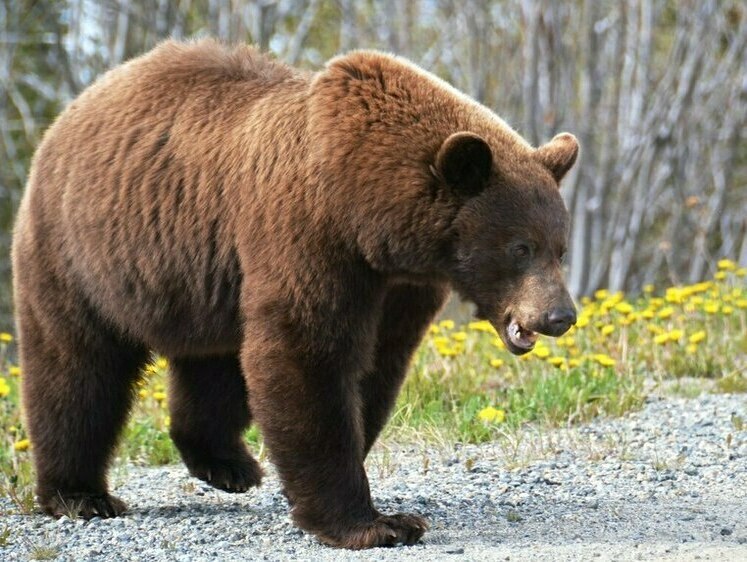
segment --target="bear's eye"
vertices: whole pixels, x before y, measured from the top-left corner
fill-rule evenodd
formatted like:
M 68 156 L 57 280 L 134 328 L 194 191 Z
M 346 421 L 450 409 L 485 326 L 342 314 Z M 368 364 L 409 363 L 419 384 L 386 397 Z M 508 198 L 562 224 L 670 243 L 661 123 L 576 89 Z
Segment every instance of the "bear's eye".
M 523 260 L 531 256 L 531 251 L 530 247 L 526 244 L 521 243 L 514 246 L 511 251 L 511 255 L 518 260 Z

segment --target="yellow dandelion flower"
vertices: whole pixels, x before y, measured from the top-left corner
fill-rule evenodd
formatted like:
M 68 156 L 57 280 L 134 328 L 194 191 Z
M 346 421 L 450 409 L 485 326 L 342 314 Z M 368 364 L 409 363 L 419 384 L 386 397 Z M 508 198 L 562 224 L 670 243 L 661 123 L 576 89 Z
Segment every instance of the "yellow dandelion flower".
M 611 367 L 615 365 L 616 361 L 608 355 L 602 354 L 596 354 L 592 356 L 596 362 L 602 366 L 607 367 Z
M 634 310 L 632 305 L 626 301 L 622 301 L 622 302 L 617 303 L 614 308 L 619 312 L 623 314 L 629 314 Z
M 138 395 L 140 398 L 141 399 L 145 399 L 149 396 L 149 392 L 145 389 L 142 389 L 138 391 Z
M 665 297 L 666 302 L 673 303 L 681 303 L 685 299 L 686 291 L 679 287 L 671 287 L 666 289 L 665 293 Z
M 18 428 L 15 426 L 10 426 L 8 429 L 9 433 L 14 434 L 18 432 Z
M 602 327 L 601 332 L 603 336 L 607 336 L 613 333 L 615 329 L 614 325 L 609 324 Z
M 646 294 L 651 294 L 654 292 L 655 288 L 653 284 L 647 284 L 643 286 L 643 292 Z
M 468 337 L 467 333 L 463 331 L 459 331 L 452 334 L 451 336 L 455 341 L 462 342 L 466 341 Z
M 646 319 L 652 319 L 656 316 L 654 310 L 650 309 L 645 309 L 641 314 L 642 317 Z
M 504 361 L 502 359 L 494 358 L 490 360 L 490 363 L 491 367 L 496 368 L 500 368 L 504 365 Z
M 587 326 L 590 322 L 590 321 L 589 317 L 585 315 L 582 315 L 577 318 L 576 328 L 583 328 Z
M 738 277 L 743 277 L 747 276 L 747 268 L 741 267 L 743 268 L 738 268 L 735 273 Z
M 21 375 L 21 370 L 19 366 L 10 366 L 8 369 L 8 375 L 13 376 L 17 377 Z
M 648 324 L 647 327 L 648 331 L 654 334 L 664 334 L 664 330 L 660 327 L 656 325 L 652 324 Z
M 581 304 L 585 306 L 589 305 L 592 303 L 592 299 L 591 298 L 587 296 L 583 296 L 581 299 Z
M 576 358 L 571 358 L 573 359 L 569 359 L 568 363 L 569 367 L 573 368 L 578 367 L 580 366 L 582 361 L 580 359 Z
M 718 302 L 709 301 L 709 302 L 704 303 L 703 308 L 704 311 L 709 314 L 716 314 L 719 312 L 720 306 Z
M 671 317 L 674 311 L 675 310 L 671 307 L 666 307 L 662 309 L 658 312 L 657 316 L 662 319 L 666 319 Z
M 746 309 L 747 307 L 747 299 L 739 299 L 735 301 L 735 305 L 739 308 L 742 309 Z
M 171 418 L 168 414 L 164 419 L 164 423 L 165 427 L 169 428 L 171 424 Z
M 536 346 L 533 351 L 532 354 L 542 359 L 545 359 L 550 356 L 550 349 L 546 347 L 542 346 Z
M 13 446 L 15 451 L 21 452 L 26 451 L 30 448 L 30 443 L 29 439 L 22 439 L 16 442 L 15 442 Z
M 598 289 L 594 294 L 595 298 L 600 301 L 602 301 L 608 298 L 609 296 L 609 291 L 606 289 Z
M 717 266 L 719 270 L 732 271 L 737 269 L 737 266 L 735 262 L 729 259 L 722 259 L 717 262 Z
M 697 345 L 692 343 L 691 343 L 686 346 L 686 352 L 691 355 L 696 353 L 697 349 Z
M 492 345 L 499 349 L 504 349 L 505 347 L 503 340 L 498 337 L 492 339 L 491 342 Z
M 734 309 L 733 307 L 729 305 L 726 305 L 722 307 L 721 312 L 725 315 L 730 315 L 733 313 Z
M 669 341 L 670 337 L 668 333 L 663 333 L 656 335 L 654 338 L 654 343 L 661 345 L 665 344 Z
M 684 334 L 684 332 L 680 329 L 675 329 L 669 332 L 669 340 L 675 342 L 680 340 Z
M 442 320 L 439 324 L 440 328 L 444 329 L 445 330 L 450 330 L 454 329 L 455 325 L 455 321 L 448 319 L 444 320 Z
M 7 382 L 5 378 L 1 377 L 0 378 L 0 398 L 3 398 L 9 395 L 11 389 Z
M 505 411 L 501 409 L 497 409 L 491 406 L 483 409 L 477 414 L 479 420 L 485 423 L 495 423 L 497 424 L 505 422 Z
M 156 367 L 159 369 L 164 370 L 168 368 L 168 363 L 167 359 L 163 358 L 159 358 L 156 362 Z
M 724 271 L 719 271 L 714 274 L 714 279 L 719 280 L 719 281 L 722 280 L 726 279 L 727 275 L 728 274 Z
M 158 391 L 153 393 L 153 398 L 157 401 L 162 401 L 166 399 L 166 393 L 161 391 Z
M 439 326 L 435 324 L 431 324 L 428 331 L 432 335 L 437 335 L 440 331 L 440 330 Z
M 701 330 L 694 333 L 689 336 L 688 340 L 690 344 L 696 344 L 706 339 L 706 331 L 702 330 Z
M 436 346 L 446 346 L 450 344 L 450 340 L 448 337 L 444 336 L 437 336 L 432 339 L 433 344 Z
M 554 366 L 559 367 L 563 366 L 566 362 L 565 358 L 561 356 L 552 356 L 547 358 L 547 362 Z
M 444 357 L 453 357 L 457 355 L 457 351 L 454 347 L 442 346 L 438 346 L 437 350 L 440 355 Z
M 12 334 L 6 332 L 2 332 L 1 334 L 0 332 L 0 342 L 7 343 L 11 343 L 14 339 Z

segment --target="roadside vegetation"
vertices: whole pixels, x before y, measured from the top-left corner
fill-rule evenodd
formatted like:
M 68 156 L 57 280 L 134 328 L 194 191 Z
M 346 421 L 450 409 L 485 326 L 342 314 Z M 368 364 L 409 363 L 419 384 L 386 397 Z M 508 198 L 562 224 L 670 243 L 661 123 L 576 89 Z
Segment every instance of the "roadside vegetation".
M 416 354 L 396 408 L 384 434 L 384 440 L 402 442 L 476 443 L 503 438 L 530 424 L 553 427 L 579 423 L 601 415 L 616 416 L 640 407 L 651 388 L 680 379 L 707 379 L 712 392 L 747 392 L 747 269 L 723 259 L 713 279 L 691 285 L 659 289 L 648 285 L 641 296 L 633 299 L 603 290 L 581 300 L 578 324 L 560 339 L 541 338 L 532 352 L 519 358 L 509 354 L 488 322 L 472 322 L 462 325 L 446 318 L 431 326 L 427 337 Z M 21 415 L 19 389 L 23 373 L 14 362 L 14 335 L 3 332 L 0 336 L 0 496 L 10 500 L 14 510 L 27 513 L 33 510 L 32 470 L 29 454 L 34 444 L 29 441 Z M 138 399 L 118 452 L 117 464 L 163 465 L 180 461 L 169 435 L 167 360 L 156 357 L 146 368 L 137 389 Z M 261 458 L 264 454 L 260 432 L 253 426 L 245 436 Z

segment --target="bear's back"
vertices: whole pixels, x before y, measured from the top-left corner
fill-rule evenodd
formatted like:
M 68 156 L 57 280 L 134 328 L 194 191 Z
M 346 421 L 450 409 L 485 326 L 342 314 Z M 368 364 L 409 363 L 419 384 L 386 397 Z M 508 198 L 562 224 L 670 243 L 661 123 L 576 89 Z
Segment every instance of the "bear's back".
M 252 134 L 253 107 L 268 98 L 278 99 L 277 90 L 292 92 L 303 90 L 306 76 L 246 46 L 227 47 L 210 40 L 193 43 L 166 42 L 149 53 L 108 72 L 70 104 L 47 133 L 36 154 L 16 227 L 16 268 L 38 269 L 38 276 L 54 272 L 77 289 L 82 297 L 129 332 L 150 332 L 143 335 L 156 349 L 163 334 L 173 334 L 175 325 L 192 340 L 238 343 L 238 304 L 240 269 L 234 246 L 234 219 L 239 189 L 247 186 L 246 153 Z M 176 345 L 190 347 L 194 342 L 185 341 Z

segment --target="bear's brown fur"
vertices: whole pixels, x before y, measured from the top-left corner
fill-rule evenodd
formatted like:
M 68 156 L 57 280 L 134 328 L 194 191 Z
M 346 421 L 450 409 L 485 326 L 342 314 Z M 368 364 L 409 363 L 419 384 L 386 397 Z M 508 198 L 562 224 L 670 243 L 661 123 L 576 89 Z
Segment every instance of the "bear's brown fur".
M 107 492 L 106 467 L 132 401 L 133 386 L 151 349 L 170 358 L 171 434 L 192 474 L 219 488 L 239 492 L 259 484 L 262 472 L 241 439 L 252 418 L 259 424 L 290 501 L 295 522 L 329 544 L 354 548 L 417 541 L 427 527 L 423 519 L 412 514 L 381 515 L 372 504 L 363 461 L 388 416 L 412 353 L 452 287 L 477 305 L 478 316 L 491 320 L 513 353 L 530 350 L 537 332 L 559 336 L 575 321 L 574 309 L 562 282 L 561 265 L 569 219 L 556 185 L 575 161 L 578 145 L 568 133 L 535 150 L 493 113 L 414 65 L 391 55 L 362 51 L 335 58 L 319 74 L 303 73 L 272 61 L 247 46 L 229 48 L 211 41 L 168 43 L 106 74 L 70 105 L 49 130 L 37 151 L 15 230 L 13 261 L 25 408 L 38 476 L 38 498 L 44 510 L 56 516 L 74 510 L 86 517 L 119 515 L 126 506 Z

